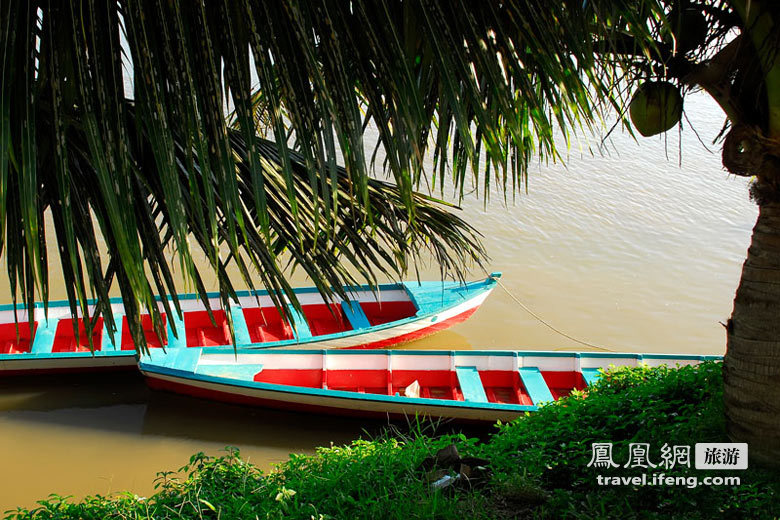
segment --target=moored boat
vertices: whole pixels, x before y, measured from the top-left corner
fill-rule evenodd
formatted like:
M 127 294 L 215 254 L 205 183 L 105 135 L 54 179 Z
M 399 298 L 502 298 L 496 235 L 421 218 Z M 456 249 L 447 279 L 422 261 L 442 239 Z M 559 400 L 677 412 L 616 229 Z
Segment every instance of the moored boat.
M 288 320 L 283 318 L 266 291 L 240 292 L 231 309 L 237 345 L 255 349 L 278 348 L 333 348 L 364 349 L 388 347 L 424 337 L 463 321 L 473 314 L 494 288 L 500 273 L 494 273 L 485 280 L 467 283 L 447 282 L 409 282 L 380 285 L 374 293 L 367 285 L 347 290 L 348 299 L 326 302 L 315 288 L 296 289 L 296 295 L 301 305 L 302 313 L 288 305 Z M 18 374 L 45 371 L 119 369 L 136 367 L 135 345 L 129 332 L 121 299 L 111 300 L 118 330 L 112 335 L 99 317 L 92 333 L 94 352 L 90 348 L 83 320 L 78 320 L 79 334 L 77 339 L 67 301 L 50 302 L 47 316 L 42 306 L 35 306 L 33 334 L 28 326 L 26 312 L 19 311 L 17 328 L 12 305 L 0 306 L 0 374 Z M 179 295 L 182 314 L 162 315 L 167 335 L 160 341 L 148 315 L 142 316 L 142 325 L 150 349 L 174 350 L 182 348 L 221 347 L 233 350 L 226 312 L 222 310 L 213 310 L 213 323 L 204 304 L 194 295 Z M 218 294 L 209 295 L 211 309 L 219 309 Z
M 239 348 L 236 353 L 207 348 L 151 352 L 151 356 L 141 356 L 139 366 L 151 387 L 204 398 L 249 405 L 331 414 L 384 418 L 391 417 L 425 416 L 470 421 L 510 420 L 569 394 L 575 389 L 582 390 L 599 378 L 600 370 L 610 366 L 663 365 L 692 365 L 718 356 L 650 354 L 519 351 L 416 351 L 412 350 L 336 351 L 314 350 L 284 351 L 261 351 Z

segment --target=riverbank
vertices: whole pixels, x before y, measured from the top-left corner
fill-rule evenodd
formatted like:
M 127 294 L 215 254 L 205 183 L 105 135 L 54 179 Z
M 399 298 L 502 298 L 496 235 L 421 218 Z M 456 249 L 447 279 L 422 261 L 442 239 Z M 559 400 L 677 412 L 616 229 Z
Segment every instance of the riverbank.
M 322 448 L 314 455 L 293 455 L 275 471 L 265 475 L 230 448 L 221 458 L 196 454 L 181 471 L 159 473 L 155 495 L 144 498 L 125 493 L 108 498 L 96 496 L 77 503 L 53 495 L 36 509 L 14 511 L 8 518 L 23 519 L 78 518 L 318 518 L 563 518 L 772 518 L 780 508 L 779 474 L 758 468 L 729 471 L 706 471 L 694 469 L 693 445 L 698 442 L 725 442 L 722 402 L 721 364 L 709 362 L 696 367 L 621 370 L 607 376 L 586 394 L 575 395 L 512 423 L 499 426 L 498 431 L 484 442 L 463 435 L 427 436 L 422 425 L 414 433 L 388 432 L 373 440 L 359 440 L 348 445 Z M 600 485 L 597 477 L 640 477 L 644 473 L 678 477 L 677 485 Z M 664 445 L 691 446 L 690 469 L 678 460 L 674 468 L 662 468 Z M 588 466 L 594 456 L 593 443 L 612 443 L 612 461 L 619 466 L 601 470 Z M 630 443 L 648 443 L 650 468 L 628 467 Z M 693 478 L 739 476 L 740 485 L 693 485 Z M 452 459 L 452 444 L 463 459 Z M 632 460 L 642 462 L 635 451 Z

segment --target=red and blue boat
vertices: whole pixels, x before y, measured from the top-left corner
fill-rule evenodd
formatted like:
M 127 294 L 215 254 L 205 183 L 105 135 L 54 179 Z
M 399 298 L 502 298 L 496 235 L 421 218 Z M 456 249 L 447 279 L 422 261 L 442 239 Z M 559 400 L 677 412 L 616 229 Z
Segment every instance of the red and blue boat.
M 501 273 L 494 273 L 484 280 L 468 283 L 427 281 L 380 285 L 373 290 L 367 286 L 347 288 L 348 299 L 326 302 L 315 288 L 295 289 L 303 313 L 288 305 L 286 320 L 275 307 L 267 291 L 239 292 L 231 310 L 237 345 L 253 348 L 333 348 L 364 349 L 388 347 L 421 338 L 459 323 L 473 314 L 494 288 Z M 15 314 L 13 305 L 0 306 L 0 374 L 13 374 L 131 368 L 136 366 L 136 347 L 129 332 L 122 299 L 112 299 L 112 311 L 117 323 L 117 331 L 112 335 L 99 317 L 92 331 L 92 351 L 83 320 L 77 320 L 78 338 L 75 333 L 69 305 L 66 301 L 50 302 L 47 314 L 42 305 L 35 305 L 32 334 L 28 325 L 26 310 Z M 155 332 L 150 316 L 142 316 L 142 323 L 149 348 L 153 350 L 164 346 L 166 350 L 203 347 L 233 347 L 225 309 L 213 311 L 213 322 L 203 302 L 194 294 L 179 295 L 182 313 L 163 317 L 167 335 L 161 340 Z M 220 301 L 217 294 L 209 294 L 210 309 L 219 309 Z
M 599 378 L 603 369 L 613 366 L 694 365 L 708 359 L 721 359 L 716 356 L 615 353 L 520 351 L 473 351 L 357 350 L 337 351 L 315 350 L 262 351 L 242 348 L 228 352 L 223 349 L 202 348 L 150 352 L 150 356 L 141 356 L 139 366 L 151 387 L 202 398 L 241 404 L 327 414 L 364 416 L 384 419 L 422 416 L 468 421 L 507 421 L 578 390 L 584 390 Z

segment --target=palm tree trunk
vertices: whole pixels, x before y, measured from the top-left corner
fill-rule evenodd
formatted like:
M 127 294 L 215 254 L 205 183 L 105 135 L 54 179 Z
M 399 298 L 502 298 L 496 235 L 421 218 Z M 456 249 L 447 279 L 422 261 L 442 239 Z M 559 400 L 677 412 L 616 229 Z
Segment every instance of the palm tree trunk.
M 757 462 L 774 466 L 780 465 L 780 202 L 773 201 L 759 205 L 759 213 L 735 298 L 733 312 L 727 327 L 727 350 L 724 362 L 724 396 L 728 434 L 735 442 L 748 442 L 751 459 Z

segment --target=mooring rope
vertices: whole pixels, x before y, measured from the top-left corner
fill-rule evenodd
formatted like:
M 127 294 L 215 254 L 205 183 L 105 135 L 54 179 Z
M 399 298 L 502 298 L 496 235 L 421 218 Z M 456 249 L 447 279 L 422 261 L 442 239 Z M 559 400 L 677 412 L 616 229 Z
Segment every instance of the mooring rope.
M 615 349 L 604 347 L 585 341 L 576 338 L 558 329 L 545 320 L 526 305 L 518 298 L 502 283 L 500 279 L 489 274 L 488 277 L 492 279 L 523 309 L 541 323 L 556 333 L 572 341 L 589 347 L 615 353 Z

